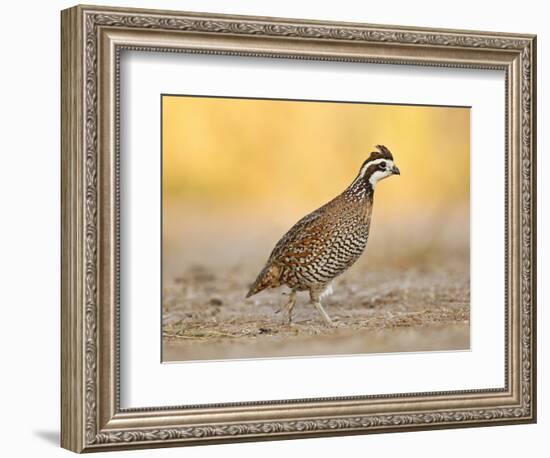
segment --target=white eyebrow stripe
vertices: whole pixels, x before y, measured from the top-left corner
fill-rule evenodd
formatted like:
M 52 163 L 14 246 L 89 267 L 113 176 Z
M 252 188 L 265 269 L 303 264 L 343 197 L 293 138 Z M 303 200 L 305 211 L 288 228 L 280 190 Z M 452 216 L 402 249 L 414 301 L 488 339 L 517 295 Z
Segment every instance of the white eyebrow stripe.
M 382 159 L 378 159 L 371 161 L 367 162 L 363 167 L 360 172 L 360 176 L 363 177 L 365 173 L 369 166 L 378 164 L 383 162 L 387 162 L 392 165 L 393 165 L 393 161 L 388 159 L 380 158 Z

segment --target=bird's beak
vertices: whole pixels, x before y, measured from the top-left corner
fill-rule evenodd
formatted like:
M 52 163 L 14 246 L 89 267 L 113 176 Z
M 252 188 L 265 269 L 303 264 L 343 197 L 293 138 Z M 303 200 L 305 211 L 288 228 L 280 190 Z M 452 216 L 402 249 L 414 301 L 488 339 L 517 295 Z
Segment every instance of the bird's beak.
M 396 175 L 400 175 L 400 171 L 398 167 L 394 165 L 391 170 L 392 172 L 392 174 Z

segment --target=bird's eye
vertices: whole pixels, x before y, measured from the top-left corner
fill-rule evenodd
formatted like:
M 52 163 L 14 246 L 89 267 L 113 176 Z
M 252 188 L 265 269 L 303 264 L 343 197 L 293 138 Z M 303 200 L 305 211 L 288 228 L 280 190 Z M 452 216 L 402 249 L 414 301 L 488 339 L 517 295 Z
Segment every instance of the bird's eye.
M 384 170 L 386 168 L 386 164 L 387 163 L 383 162 L 379 164 L 379 168 L 380 170 Z

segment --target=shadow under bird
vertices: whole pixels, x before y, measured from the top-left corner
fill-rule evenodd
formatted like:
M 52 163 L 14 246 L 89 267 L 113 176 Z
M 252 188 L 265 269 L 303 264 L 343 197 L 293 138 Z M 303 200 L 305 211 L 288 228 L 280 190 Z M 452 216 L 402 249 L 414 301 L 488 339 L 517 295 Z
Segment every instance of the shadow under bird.
M 322 306 L 321 299 L 332 292 L 331 282 L 356 262 L 366 247 L 370 228 L 375 186 L 380 180 L 400 173 L 388 148 L 377 144 L 376 149 L 362 165 L 356 178 L 342 193 L 327 203 L 298 221 L 276 244 L 267 262 L 248 292 L 247 298 L 267 288 L 274 288 L 286 285 L 291 289 L 286 307 L 287 314 L 284 320 L 290 325 L 297 291 L 309 291 L 311 301 L 328 325 L 334 324 Z

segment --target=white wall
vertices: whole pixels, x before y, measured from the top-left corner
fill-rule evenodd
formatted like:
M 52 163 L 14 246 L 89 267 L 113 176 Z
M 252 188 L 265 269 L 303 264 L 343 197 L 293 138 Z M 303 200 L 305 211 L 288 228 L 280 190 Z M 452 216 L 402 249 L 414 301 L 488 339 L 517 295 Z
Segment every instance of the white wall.
M 0 403 L 0 421 L 3 427 L 2 456 L 31 456 L 32 451 L 46 457 L 69 454 L 57 447 L 59 418 L 59 42 L 59 10 L 72 5 L 70 1 L 50 0 L 46 2 L 5 2 L 2 6 L 0 111 L 1 115 L 0 148 L 2 159 L 0 166 L 0 269 L 1 344 L 2 353 Z M 539 89 L 539 234 L 549 230 L 548 211 L 543 212 L 542 204 L 548 196 L 548 186 L 542 182 L 543 171 L 548 171 L 549 159 L 544 153 L 549 145 L 542 127 L 548 125 L 549 95 L 544 81 L 550 78 L 545 46 L 550 37 L 547 20 L 550 15 L 543 9 L 546 2 L 528 1 L 391 1 L 374 2 L 343 0 L 322 3 L 286 0 L 264 2 L 250 1 L 197 0 L 167 1 L 117 0 L 118 6 L 152 7 L 170 9 L 439 27 L 538 33 L 539 57 L 538 71 Z M 494 456 L 543 456 L 542 445 L 547 447 L 550 422 L 544 405 L 549 400 L 542 383 L 548 370 L 548 353 L 541 348 L 548 342 L 543 332 L 539 331 L 539 425 L 531 425 L 275 442 L 159 450 L 131 452 L 133 456 L 170 456 L 209 457 L 233 454 L 245 457 L 262 456 L 374 456 L 407 453 L 411 456 L 475 456 L 488 451 Z M 548 329 L 550 315 L 543 306 L 547 296 L 543 279 L 548 273 L 547 241 L 539 236 L 539 330 Z

